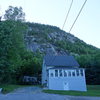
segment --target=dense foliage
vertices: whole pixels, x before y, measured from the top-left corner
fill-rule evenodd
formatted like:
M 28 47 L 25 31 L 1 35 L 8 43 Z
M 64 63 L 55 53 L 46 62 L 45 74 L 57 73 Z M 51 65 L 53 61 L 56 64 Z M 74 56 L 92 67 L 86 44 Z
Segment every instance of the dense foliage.
M 100 52 L 95 53 L 97 54 L 91 55 L 79 55 L 81 56 L 77 57 L 78 62 L 79 61 L 81 67 L 85 68 L 86 70 L 86 74 L 87 84 L 100 84 L 100 80 L 99 82 L 100 78 L 100 73 L 99 75 L 100 71 Z
M 37 58 L 32 52 L 26 50 L 24 42 L 24 36 L 26 32 L 27 26 L 24 24 L 20 22 L 10 21 L 3 21 L 5 22 L 0 22 L 0 83 L 15 83 L 20 81 L 20 78 L 24 76 L 25 75 L 35 75 L 39 71 L 41 70 L 40 63 L 39 63 L 41 59 L 41 57 Z M 39 69 L 38 67 L 39 65 Z

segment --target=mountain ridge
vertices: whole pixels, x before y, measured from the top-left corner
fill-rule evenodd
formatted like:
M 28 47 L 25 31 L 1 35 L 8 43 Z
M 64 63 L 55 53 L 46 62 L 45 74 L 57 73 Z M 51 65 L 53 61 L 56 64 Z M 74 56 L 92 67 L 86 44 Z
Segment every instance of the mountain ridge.
M 88 44 L 71 34 L 66 32 L 55 26 L 41 24 L 35 23 L 28 23 L 30 22 L 26 23 L 28 26 L 28 28 L 27 33 L 25 37 L 25 41 L 27 49 L 28 49 L 34 52 L 39 51 L 41 53 L 46 53 L 44 54 L 48 53 L 55 54 L 61 53 L 60 54 L 70 53 L 75 55 L 86 54 L 92 54 L 99 50 L 99 48 L 93 46 Z

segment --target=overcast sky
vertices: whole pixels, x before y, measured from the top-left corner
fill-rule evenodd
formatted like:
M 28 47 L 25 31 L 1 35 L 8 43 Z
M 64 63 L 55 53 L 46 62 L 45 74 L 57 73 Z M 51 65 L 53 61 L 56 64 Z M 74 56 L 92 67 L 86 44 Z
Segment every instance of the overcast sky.
M 26 15 L 26 20 L 32 22 L 40 23 L 43 24 L 47 24 L 51 25 L 56 26 L 62 29 L 63 24 L 68 10 L 69 6 L 71 2 L 71 0 L 0 0 L 0 15 L 4 14 L 4 12 L 8 7 L 9 6 L 21 6 Z M 95 46 L 100 48 L 100 0 L 88 0 L 83 10 L 76 23 L 71 32 L 71 34 L 72 34 L 81 39 L 85 41 L 86 43 L 91 44 Z M 67 33 L 68 32 L 79 11 L 82 5 L 85 0 L 74 0 L 72 8 L 65 26 L 64 29 Z

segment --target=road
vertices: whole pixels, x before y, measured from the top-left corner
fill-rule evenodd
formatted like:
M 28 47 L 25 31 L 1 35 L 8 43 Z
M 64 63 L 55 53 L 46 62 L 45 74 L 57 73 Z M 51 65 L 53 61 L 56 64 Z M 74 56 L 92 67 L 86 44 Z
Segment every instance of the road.
M 11 93 L 5 95 L 1 94 L 0 95 L 0 100 L 100 100 L 100 97 L 87 97 L 83 96 L 85 97 L 79 96 L 68 96 L 64 95 L 50 94 L 41 92 L 42 89 L 38 87 L 28 87 L 24 88 L 18 89 L 14 91 Z

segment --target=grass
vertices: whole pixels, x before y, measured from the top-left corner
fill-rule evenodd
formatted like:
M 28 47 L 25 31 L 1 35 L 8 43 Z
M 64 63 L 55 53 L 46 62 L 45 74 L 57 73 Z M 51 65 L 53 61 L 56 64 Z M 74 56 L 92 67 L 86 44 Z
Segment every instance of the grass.
M 15 89 L 25 87 L 32 86 L 34 85 L 0 85 L 0 88 L 2 88 L 2 93 L 4 94 L 14 91 Z
M 100 97 L 100 85 L 88 85 L 87 88 L 87 92 L 73 91 L 68 91 L 54 90 L 43 90 L 43 92 L 47 93 L 56 94 L 67 95 L 80 96 L 95 96 Z
M 88 91 L 87 92 L 73 91 L 64 91 L 50 90 L 43 90 L 43 92 L 48 93 L 56 94 L 67 95 L 80 96 L 96 96 L 100 97 L 100 85 L 88 85 L 87 87 Z M 4 93 L 5 94 L 10 92 L 18 88 L 27 87 L 32 86 L 34 85 L 0 85 L 0 88 L 3 88 L 2 93 Z M 39 86 L 40 88 L 40 85 Z

